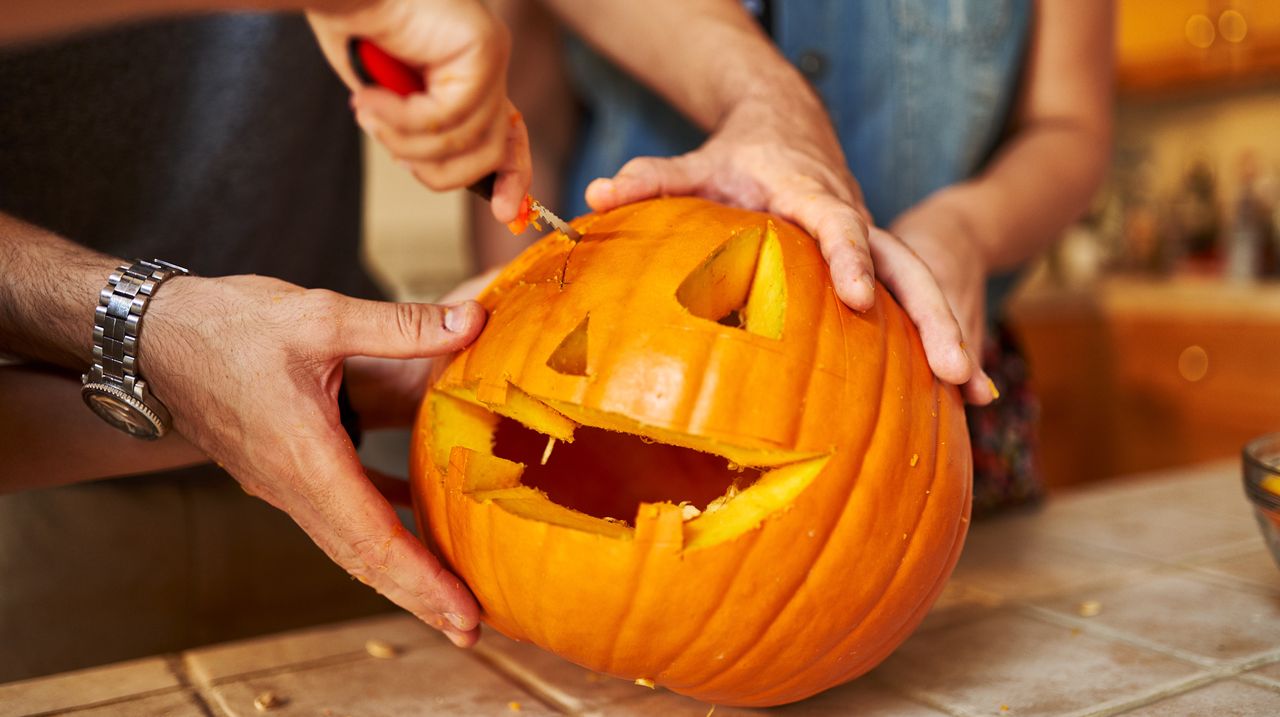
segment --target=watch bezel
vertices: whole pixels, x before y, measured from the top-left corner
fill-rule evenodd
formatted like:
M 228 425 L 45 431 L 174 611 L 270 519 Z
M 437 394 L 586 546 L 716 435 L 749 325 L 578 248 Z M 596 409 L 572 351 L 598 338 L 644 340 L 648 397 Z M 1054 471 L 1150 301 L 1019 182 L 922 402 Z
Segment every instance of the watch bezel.
M 168 431 L 168 416 L 163 416 L 144 401 L 126 391 L 123 387 L 109 382 L 91 382 L 83 385 L 81 391 L 82 400 L 97 415 L 113 427 L 139 439 L 148 440 L 156 440 L 163 437 Z

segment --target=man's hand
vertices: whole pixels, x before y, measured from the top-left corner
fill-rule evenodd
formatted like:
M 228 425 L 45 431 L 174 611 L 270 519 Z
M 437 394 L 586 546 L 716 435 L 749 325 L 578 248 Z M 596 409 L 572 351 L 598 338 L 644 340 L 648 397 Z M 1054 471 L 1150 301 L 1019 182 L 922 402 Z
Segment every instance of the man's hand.
M 466 587 L 445 569 L 401 523 L 386 500 L 369 481 L 339 420 L 336 397 L 347 357 L 362 356 L 402 360 L 398 395 L 420 390 L 426 372 L 423 358 L 461 349 L 477 335 L 484 322 L 483 308 L 471 301 L 447 306 L 360 301 L 325 291 L 311 291 L 274 279 L 252 275 L 213 279 L 186 277 L 172 279 L 157 293 L 147 313 L 139 365 L 159 399 L 172 411 L 176 430 L 224 467 L 245 489 L 287 512 L 336 563 L 463 647 L 477 640 L 479 609 Z
M 325 56 L 352 90 L 352 106 L 360 125 L 378 140 L 422 182 L 436 191 L 464 187 L 495 171 L 497 175 L 491 210 L 498 221 L 513 221 L 531 182 L 531 164 L 526 123 L 507 97 L 506 76 L 510 47 L 509 32 L 479 0 L 375 0 L 356 4 L 348 11 L 309 12 L 309 19 Z M 352 37 L 366 38 L 412 67 L 421 68 L 427 92 L 401 97 L 387 89 L 362 86 L 350 65 L 346 46 Z
M 941 380 L 966 387 L 965 394 L 970 402 L 984 404 L 995 398 L 973 350 L 967 343 L 948 300 L 960 295 L 940 286 L 931 273 L 932 265 L 892 234 L 872 225 L 855 178 L 849 172 L 840 146 L 819 102 L 806 91 L 787 98 L 751 99 L 740 103 L 701 148 L 677 158 L 637 158 L 625 164 L 615 177 L 594 180 L 586 190 L 586 200 L 597 212 L 654 196 L 692 194 L 743 207 L 772 212 L 796 222 L 816 238 L 828 263 L 837 295 L 854 310 L 868 310 L 874 301 L 873 278 L 875 270 L 918 327 L 931 368 Z M 956 267 L 956 271 L 981 270 L 981 265 Z

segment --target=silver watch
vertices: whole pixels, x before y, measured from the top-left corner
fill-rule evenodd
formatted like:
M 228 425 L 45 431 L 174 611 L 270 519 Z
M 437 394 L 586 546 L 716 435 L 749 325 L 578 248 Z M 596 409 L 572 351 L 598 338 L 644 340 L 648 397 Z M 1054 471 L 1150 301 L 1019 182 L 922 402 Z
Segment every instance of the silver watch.
M 82 377 L 82 398 L 91 409 L 111 425 L 138 438 L 150 440 L 158 439 L 167 433 L 171 419 L 168 410 L 150 391 L 137 369 L 137 357 L 142 320 L 150 300 L 161 283 L 174 276 L 190 274 L 186 269 L 160 260 L 139 260 L 131 266 L 121 265 L 109 278 L 107 284 L 100 293 L 95 313 L 93 336 L 93 365 Z

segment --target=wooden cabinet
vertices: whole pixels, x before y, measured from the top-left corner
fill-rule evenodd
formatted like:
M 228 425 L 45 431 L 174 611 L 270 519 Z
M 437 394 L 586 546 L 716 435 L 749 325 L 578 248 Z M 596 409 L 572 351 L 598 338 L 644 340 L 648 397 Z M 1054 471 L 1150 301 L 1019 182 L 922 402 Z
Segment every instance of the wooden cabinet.
M 1146 92 L 1280 77 L 1280 0 L 1120 0 L 1118 4 L 1117 33 L 1117 73 L 1120 90 L 1130 92 Z
M 1220 282 L 1181 280 L 1162 282 L 1110 278 L 1087 290 L 1044 290 L 1019 296 L 1011 306 L 1012 321 L 1027 353 L 1033 384 L 1042 404 L 1041 437 L 1043 467 L 1051 487 L 1237 455 L 1247 439 L 1280 429 L 1280 285 L 1229 286 Z

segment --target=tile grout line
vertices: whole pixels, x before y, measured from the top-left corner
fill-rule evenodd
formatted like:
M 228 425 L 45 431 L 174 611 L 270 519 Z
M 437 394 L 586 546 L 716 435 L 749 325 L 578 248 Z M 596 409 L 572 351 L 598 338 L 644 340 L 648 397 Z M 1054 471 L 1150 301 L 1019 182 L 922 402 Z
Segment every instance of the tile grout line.
M 214 712 L 201 686 L 194 684 L 183 653 L 169 653 L 164 656 L 164 661 L 167 669 L 183 687 L 189 690 L 191 697 L 204 717 L 216 717 Z
M 1248 674 L 1241 674 L 1237 677 L 1242 681 L 1274 691 L 1280 692 L 1280 680 L 1275 679 L 1260 675 Z
M 1061 717 L 1111 717 L 1125 713 L 1140 707 L 1156 703 L 1164 699 L 1185 693 L 1206 685 L 1212 684 L 1229 678 L 1211 671 L 1194 674 L 1189 677 L 1164 683 L 1137 695 L 1117 698 L 1063 715 Z
M 177 685 L 102 700 L 95 702 L 30 713 L 24 713 L 23 717 L 50 717 L 55 715 L 72 714 L 83 711 L 127 703 L 142 699 L 186 691 L 190 688 Z
M 942 696 L 929 690 L 905 686 L 882 680 L 882 684 L 892 692 L 909 699 L 917 703 L 937 710 L 953 717 L 982 717 L 985 713 L 973 711 L 966 706 L 957 705 L 949 701 Z
M 917 690 L 913 688 L 898 685 L 877 675 L 872 674 L 860 679 L 866 679 L 890 692 L 916 703 L 942 712 L 952 717 L 981 717 L 968 709 L 947 703 L 933 693 L 926 690 Z
M 373 659 L 365 649 L 353 649 L 349 651 L 312 659 L 226 675 L 200 682 L 200 686 L 211 688 L 248 680 L 269 677 L 288 672 L 302 672 L 337 665 L 353 663 Z M 401 643 L 397 646 L 403 654 L 412 651 L 425 645 L 429 640 L 424 639 Z
M 1022 604 L 1018 606 L 1020 612 L 1026 616 L 1063 627 L 1077 629 L 1089 635 L 1140 648 L 1183 661 L 1205 669 L 1213 670 L 1223 667 L 1229 667 L 1231 663 L 1225 663 L 1191 653 L 1181 649 L 1168 646 L 1095 622 L 1090 622 L 1088 618 L 1074 618 L 1038 605 Z
M 496 650 L 487 647 L 482 643 L 478 643 L 468 653 L 469 657 L 478 662 L 488 670 L 506 680 L 552 709 L 567 715 L 586 715 L 584 703 L 575 697 L 538 676 L 534 671 L 524 666 L 517 660 Z

